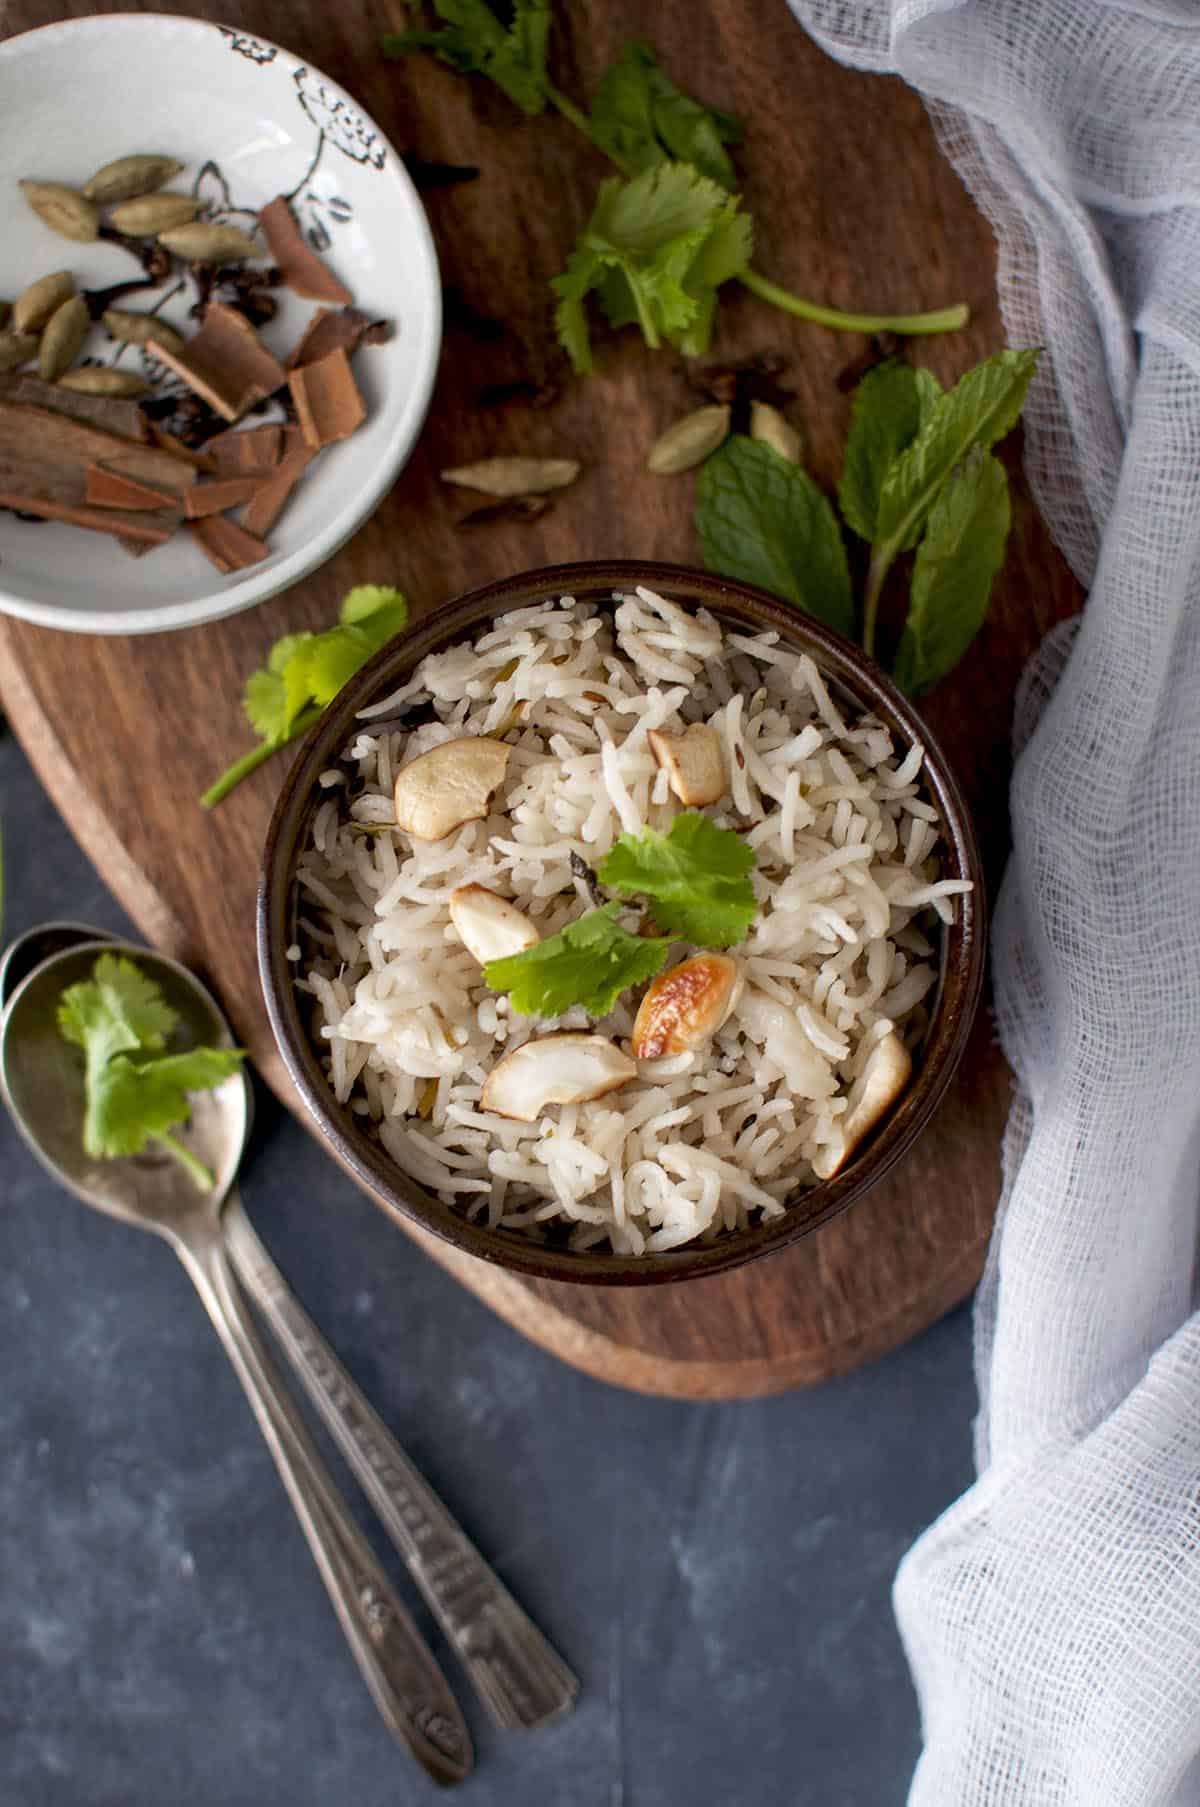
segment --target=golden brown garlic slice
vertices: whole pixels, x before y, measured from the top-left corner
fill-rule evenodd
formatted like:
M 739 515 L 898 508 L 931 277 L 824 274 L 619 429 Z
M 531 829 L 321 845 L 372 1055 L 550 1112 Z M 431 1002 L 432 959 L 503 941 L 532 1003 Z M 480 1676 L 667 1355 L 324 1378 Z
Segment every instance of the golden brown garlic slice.
M 420 841 L 439 841 L 466 823 L 487 816 L 490 799 L 504 778 L 509 756 L 509 746 L 490 738 L 473 736 L 445 742 L 407 763 L 396 776 L 394 795 L 396 825 Z
M 594 1099 L 625 1085 L 638 1074 L 636 1063 L 604 1036 L 569 1032 L 549 1035 L 527 1042 L 504 1057 L 490 1072 L 481 1091 L 480 1108 L 517 1121 L 536 1122 L 547 1105 L 578 1103 Z
M 889 1111 L 906 1088 L 912 1071 L 911 1055 L 895 1032 L 889 1032 L 871 1049 L 862 1072 L 852 1085 L 848 1097 L 848 1107 L 838 1124 L 834 1143 L 817 1155 L 812 1163 L 819 1179 L 828 1179 L 841 1170 L 861 1142 Z
M 705 724 L 695 722 L 681 736 L 654 729 L 647 733 L 647 742 L 659 767 L 666 770 L 670 789 L 686 807 L 701 807 L 718 801 L 725 794 L 726 784 L 720 737 L 715 730 Z
M 743 974 L 737 961 L 722 953 L 706 953 L 687 959 L 658 976 L 644 995 L 635 1022 L 632 1045 L 637 1060 L 652 1060 L 698 1049 L 708 1043 L 736 1006 L 743 988 Z
M 474 883 L 457 888 L 449 897 L 449 913 L 454 926 L 467 949 L 481 965 L 521 953 L 539 942 L 539 931 L 527 915 L 515 905 L 484 886 Z

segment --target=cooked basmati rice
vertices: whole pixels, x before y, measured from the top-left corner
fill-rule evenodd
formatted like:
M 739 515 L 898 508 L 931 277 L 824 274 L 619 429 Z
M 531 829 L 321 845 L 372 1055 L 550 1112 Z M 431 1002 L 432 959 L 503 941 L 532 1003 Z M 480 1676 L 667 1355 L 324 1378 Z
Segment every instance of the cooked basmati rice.
M 940 878 L 938 811 L 921 792 L 922 746 L 895 747 L 887 727 L 870 714 L 845 720 L 810 656 L 790 651 L 774 632 L 729 631 L 642 588 L 607 611 L 565 597 L 511 613 L 473 641 L 425 658 L 404 687 L 363 711 L 335 782 L 331 771 L 298 869 L 309 1000 L 335 1097 L 375 1124 L 384 1149 L 411 1177 L 469 1216 L 524 1235 L 639 1256 L 717 1237 L 779 1214 L 813 1183 L 869 1052 L 892 1027 L 914 1049 L 928 1030 L 927 1001 L 937 981 L 938 937 L 967 881 Z M 499 1057 L 547 1030 L 596 1030 L 629 1049 L 638 996 L 630 992 L 596 1025 L 579 1007 L 552 1021 L 520 1017 L 489 987 L 452 925 L 447 902 L 457 886 L 478 882 L 513 900 L 547 937 L 593 905 L 586 880 L 572 869 L 573 853 L 595 869 L 623 830 L 666 829 L 679 810 L 645 738 L 653 726 L 680 733 L 692 722 L 710 722 L 724 745 L 729 793 L 706 813 L 754 845 L 759 913 L 737 955 L 748 983 L 738 1008 L 705 1050 L 641 1064 L 637 1080 L 595 1101 L 552 1108 L 531 1125 L 480 1110 L 481 1086 Z M 389 825 L 396 770 L 434 745 L 469 734 L 501 734 L 512 754 L 489 815 L 436 842 L 415 841 Z M 422 703 L 424 720 L 407 732 L 395 718 Z

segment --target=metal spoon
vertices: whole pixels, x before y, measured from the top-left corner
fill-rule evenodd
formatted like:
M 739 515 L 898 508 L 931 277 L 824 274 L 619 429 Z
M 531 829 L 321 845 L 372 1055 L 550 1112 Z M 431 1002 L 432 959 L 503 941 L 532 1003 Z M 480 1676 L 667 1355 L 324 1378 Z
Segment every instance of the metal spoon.
M 110 948 L 128 954 L 160 984 L 169 1005 L 179 1014 L 182 1044 L 231 1042 L 230 1032 L 208 994 L 183 968 L 148 951 L 105 939 L 77 944 L 44 960 L 15 987 L 0 1022 L 0 1088 L 21 1134 L 48 1170 L 83 1202 L 118 1219 L 160 1234 L 170 1243 L 194 1282 L 244 1388 L 292 1502 L 357 1663 L 388 1727 L 440 1784 L 462 1781 L 473 1767 L 471 1744 L 461 1712 L 441 1672 L 353 1520 L 263 1346 L 233 1279 L 221 1229 L 221 1206 L 231 1187 L 246 1133 L 249 1085 L 242 1074 L 194 1098 L 190 1124 L 178 1137 L 214 1174 L 213 1190 L 203 1195 L 176 1161 L 165 1154 L 93 1161 L 81 1146 L 84 1094 L 81 1065 L 57 1029 L 56 1012 L 64 988 L 90 975 L 98 954 Z
M 492 1571 L 389 1432 L 295 1298 L 255 1232 L 235 1189 L 228 1189 L 222 1223 L 238 1276 L 263 1314 L 371 1502 L 497 1725 L 531 1729 L 568 1711 L 578 1694 L 578 1681 Z M 52 922 L 19 938 L 0 961 L 0 1012 L 21 980 L 51 953 L 103 935 L 76 924 Z M 204 994 L 225 1040 L 229 1031 L 214 1000 Z M 149 956 L 137 948 L 133 952 L 143 965 Z

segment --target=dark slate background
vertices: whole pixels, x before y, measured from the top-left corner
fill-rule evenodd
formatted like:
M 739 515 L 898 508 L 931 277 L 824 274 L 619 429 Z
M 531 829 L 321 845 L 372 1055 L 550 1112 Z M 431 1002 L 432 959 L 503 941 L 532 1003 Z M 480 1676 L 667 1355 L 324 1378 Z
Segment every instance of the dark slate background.
M 756 1402 L 695 1406 L 623 1393 L 580 1375 L 518 1337 L 409 1244 L 265 1095 L 243 1185 L 248 1209 L 294 1286 L 393 1429 L 504 1578 L 583 1677 L 583 1698 L 570 1718 L 536 1735 L 492 1731 L 414 1594 L 412 1603 L 462 1696 L 477 1744 L 478 1768 L 459 1795 L 471 1807 L 899 1807 L 918 1752 L 917 1710 L 888 1600 L 893 1568 L 915 1535 L 970 1481 L 969 1424 L 974 1405 L 967 1312 L 960 1311 L 887 1360 L 825 1388 Z M 165 1246 L 58 1195 L 6 1122 L 0 1122 L 0 1800 L 12 1807 L 415 1807 L 438 1793 L 383 1730 L 349 1655 L 238 1386 L 186 1278 Z M 54 915 L 129 928 L 56 816 L 11 737 L 0 741 L 0 803 L 7 865 L 6 938 Z M 412 1592 L 390 1544 L 374 1538 L 406 1592 Z

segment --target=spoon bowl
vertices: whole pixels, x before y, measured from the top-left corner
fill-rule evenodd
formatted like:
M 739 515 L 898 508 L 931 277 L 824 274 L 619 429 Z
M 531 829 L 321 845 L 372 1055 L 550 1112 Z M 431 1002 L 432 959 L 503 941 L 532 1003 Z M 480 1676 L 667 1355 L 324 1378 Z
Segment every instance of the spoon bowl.
M 192 1100 L 190 1121 L 177 1137 L 214 1175 L 211 1191 L 202 1195 L 171 1155 L 154 1147 L 134 1157 L 97 1159 L 87 1154 L 82 1137 L 85 1103 L 84 1072 L 79 1050 L 63 1038 L 56 1018 L 62 994 L 69 986 L 90 977 L 98 955 L 107 952 L 128 957 L 160 987 L 166 1002 L 180 1018 L 171 1046 L 180 1051 L 198 1045 L 233 1047 L 230 1028 L 208 991 L 178 962 L 131 944 L 105 938 L 75 942 L 35 964 L 13 987 L 0 1019 L 0 1088 L 21 1136 L 53 1177 L 87 1204 L 174 1240 L 181 1221 L 219 1220 L 222 1204 L 233 1182 L 249 1128 L 251 1095 L 247 1078 L 240 1073 Z M 66 934 L 73 925 L 52 925 Z

